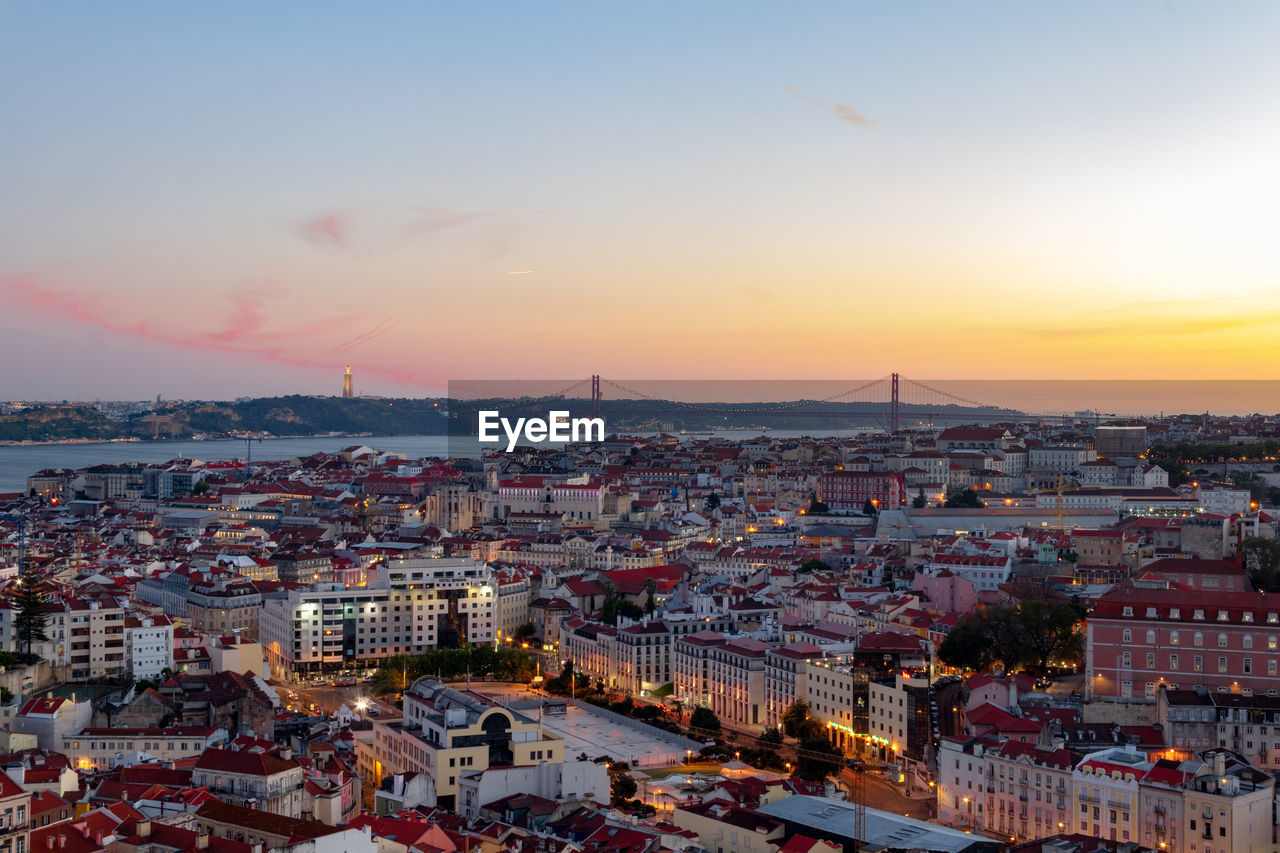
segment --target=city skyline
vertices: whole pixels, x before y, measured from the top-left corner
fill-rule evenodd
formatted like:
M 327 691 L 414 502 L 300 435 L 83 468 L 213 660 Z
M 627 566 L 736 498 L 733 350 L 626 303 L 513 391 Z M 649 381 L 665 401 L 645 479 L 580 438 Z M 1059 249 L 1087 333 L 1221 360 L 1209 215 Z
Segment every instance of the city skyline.
M 1266 232 L 1268 202 L 1280 190 L 1278 70 L 1271 57 L 1280 11 L 1263 3 L 1211 9 L 1164 2 L 1127 6 L 856 7 L 836 4 L 609 7 L 347 7 L 339 4 L 18 6 L 0 8 L 5 70 L 22 83 L 0 96 L 15 122 L 0 142 L 7 173 L 0 211 L 3 356 L 23 369 L 10 374 L 8 398 L 226 398 L 288 393 L 337 394 L 342 368 L 351 363 L 360 394 L 439 394 L 455 376 L 684 376 L 775 379 L 901 373 L 937 379 L 1265 379 L 1277 372 L 1275 291 L 1280 251 Z M 1168 410 L 1201 411 L 1193 397 L 1171 397 Z

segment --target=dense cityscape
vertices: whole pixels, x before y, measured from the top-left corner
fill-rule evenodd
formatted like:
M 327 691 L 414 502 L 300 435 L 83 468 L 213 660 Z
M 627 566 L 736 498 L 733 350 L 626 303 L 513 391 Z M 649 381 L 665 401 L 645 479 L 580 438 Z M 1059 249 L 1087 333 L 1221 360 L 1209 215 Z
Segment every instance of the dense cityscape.
M 475 2 L 7 0 L 0 8 L 0 663 L 0 853 L 1280 853 L 1280 254 L 1275 225 L 1280 186 L 1280 2 L 763 0 Z
M 3 495 L 3 719 L 9 825 L 26 849 L 294 849 L 374 851 L 389 840 L 417 850 L 823 851 L 836 849 L 1027 850 L 1082 843 L 1167 851 L 1271 849 L 1280 754 L 1279 587 L 1280 416 L 1093 419 L 868 430 L 837 438 L 613 433 L 602 442 L 491 453 L 480 459 L 419 458 L 360 444 L 286 460 L 168 461 L 32 471 L 22 492 Z

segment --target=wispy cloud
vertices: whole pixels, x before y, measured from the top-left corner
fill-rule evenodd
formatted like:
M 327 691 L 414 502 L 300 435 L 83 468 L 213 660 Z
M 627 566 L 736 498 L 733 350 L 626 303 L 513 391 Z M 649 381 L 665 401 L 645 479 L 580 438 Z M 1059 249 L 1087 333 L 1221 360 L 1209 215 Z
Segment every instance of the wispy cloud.
M 335 212 L 318 216 L 298 226 L 298 233 L 306 239 L 322 247 L 334 247 L 341 248 L 346 246 L 350 237 L 351 221 L 349 215 Z
M 837 102 L 831 102 L 811 97 L 802 93 L 796 86 L 786 84 L 785 88 L 792 96 L 805 103 L 813 105 L 829 112 L 843 121 L 865 129 L 873 129 L 880 126 L 880 121 L 871 119 L 862 114 L 859 110 L 848 104 Z
M 294 231 L 304 239 L 321 249 L 349 252 L 357 256 L 374 257 L 396 250 L 439 233 L 461 228 L 485 220 L 491 214 L 422 206 L 389 209 L 363 203 L 354 210 L 336 210 L 323 212 L 295 227 Z
M 161 326 L 141 320 L 129 322 L 114 318 L 110 305 L 83 294 L 47 284 L 31 276 L 10 276 L 0 280 L 0 291 L 10 308 L 42 318 L 58 320 L 85 328 L 100 330 L 116 336 L 181 351 L 213 352 L 291 367 L 337 371 L 347 362 L 326 356 L 334 351 L 345 353 L 388 332 L 402 321 L 398 318 L 386 318 L 335 346 L 329 343 L 340 330 L 350 332 L 353 319 L 346 317 L 313 320 L 291 327 L 270 327 L 266 301 L 249 295 L 232 298 L 227 322 L 215 329 L 191 331 L 186 319 Z M 432 388 L 440 385 L 442 377 L 396 363 L 365 362 L 357 365 L 364 373 L 410 387 Z

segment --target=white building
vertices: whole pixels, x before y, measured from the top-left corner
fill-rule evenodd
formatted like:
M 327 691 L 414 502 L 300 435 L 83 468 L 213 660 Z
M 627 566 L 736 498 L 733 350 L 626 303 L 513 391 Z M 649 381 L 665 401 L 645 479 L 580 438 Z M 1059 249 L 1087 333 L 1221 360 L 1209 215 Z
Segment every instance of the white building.
M 382 567 L 378 580 L 369 586 L 348 588 L 335 584 L 318 584 L 311 590 L 292 590 L 284 596 L 265 600 L 260 618 L 260 634 L 269 666 L 276 675 L 298 671 L 316 671 L 360 663 L 369 664 L 393 654 L 415 654 L 431 648 L 492 643 L 496 633 L 495 592 L 492 572 L 484 563 L 466 558 L 414 558 L 391 561 Z
M 126 657 L 130 673 L 135 680 L 150 679 L 160 676 L 164 670 L 173 668 L 173 625 L 169 617 L 162 615 L 150 615 L 141 617 L 126 617 L 124 621 Z

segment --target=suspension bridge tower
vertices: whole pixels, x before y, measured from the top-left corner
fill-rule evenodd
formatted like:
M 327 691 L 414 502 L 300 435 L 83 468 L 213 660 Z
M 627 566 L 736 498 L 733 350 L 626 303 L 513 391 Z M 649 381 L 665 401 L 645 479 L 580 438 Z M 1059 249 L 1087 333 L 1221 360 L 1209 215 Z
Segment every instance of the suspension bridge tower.
M 891 376 L 891 410 L 890 414 L 891 428 L 891 433 L 896 434 L 899 430 L 899 422 L 900 418 L 899 407 L 899 374 L 895 372 Z

